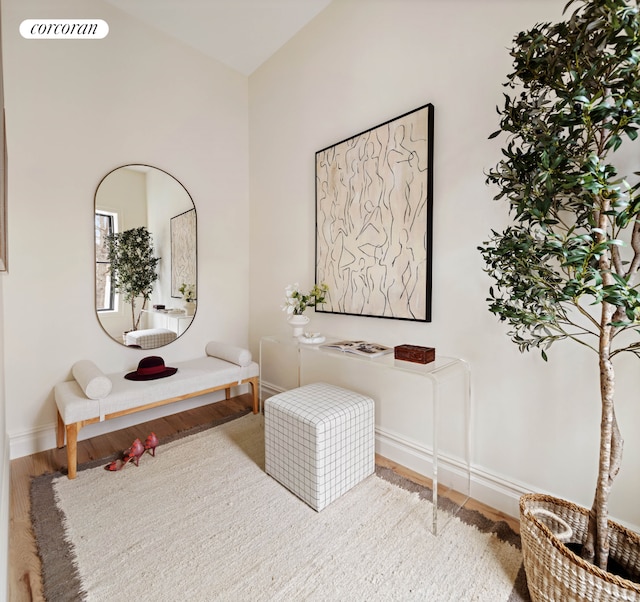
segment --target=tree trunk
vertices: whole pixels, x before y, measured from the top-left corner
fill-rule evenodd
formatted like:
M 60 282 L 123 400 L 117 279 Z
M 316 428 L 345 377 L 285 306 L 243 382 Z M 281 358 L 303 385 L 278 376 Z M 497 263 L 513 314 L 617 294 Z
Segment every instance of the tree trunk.
M 135 315 L 135 298 L 132 302 L 132 317 L 134 321 L 134 330 L 138 330 L 142 315 L 143 312 L 146 308 L 147 303 L 147 299 L 145 298 L 144 297 L 142 304 L 141 309 L 136 320 Z
M 614 408 L 615 374 L 610 355 L 610 347 L 613 328 L 611 321 L 616 308 L 605 301 L 602 305 L 600 345 L 599 350 L 600 385 L 601 399 L 601 433 L 599 457 L 599 467 L 596 491 L 593 504 L 590 513 L 587 540 L 583 549 L 583 557 L 602 569 L 607 570 L 609 552 L 608 513 L 608 501 L 612 484 L 619 470 L 622 454 L 622 440 L 618 427 Z
M 132 298 L 131 302 L 132 320 L 132 328 L 134 331 L 137 330 L 137 326 L 135 318 L 135 298 Z

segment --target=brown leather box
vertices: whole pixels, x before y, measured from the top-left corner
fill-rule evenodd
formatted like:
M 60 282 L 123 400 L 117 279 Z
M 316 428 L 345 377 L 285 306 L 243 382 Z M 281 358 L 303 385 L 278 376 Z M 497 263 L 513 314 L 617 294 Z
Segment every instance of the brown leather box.
M 410 345 L 405 344 L 405 345 L 396 346 L 394 349 L 394 358 L 397 359 L 417 363 L 426 364 L 435 360 L 435 348 Z

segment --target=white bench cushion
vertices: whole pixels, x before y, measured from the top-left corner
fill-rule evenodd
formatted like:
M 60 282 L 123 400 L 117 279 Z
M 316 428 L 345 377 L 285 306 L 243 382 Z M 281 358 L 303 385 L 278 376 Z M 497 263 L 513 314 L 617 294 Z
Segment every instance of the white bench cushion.
M 75 380 L 58 383 L 54 388 L 54 397 L 64 423 L 68 424 L 98 418 L 104 421 L 105 415 L 196 392 L 260 375 L 257 362 L 251 362 L 243 367 L 216 357 L 206 357 L 180 362 L 172 362 L 171 365 L 178 368 L 177 373 L 167 378 L 148 381 L 133 381 L 123 378 L 130 370 L 118 373 L 106 375 L 113 384 L 111 392 L 107 397 L 97 400 L 88 399 L 79 385 Z

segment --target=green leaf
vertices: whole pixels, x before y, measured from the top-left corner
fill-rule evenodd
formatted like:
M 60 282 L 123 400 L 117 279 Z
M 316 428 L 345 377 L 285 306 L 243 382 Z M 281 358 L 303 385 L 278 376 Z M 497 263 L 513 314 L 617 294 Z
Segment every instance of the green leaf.
M 637 137 L 640 124 L 640 21 L 637 4 L 621 0 L 575 0 L 577 7 L 567 22 L 540 24 L 515 36 L 511 52 L 513 67 L 505 83 L 504 108 L 498 111 L 501 126 L 490 138 L 508 134 L 499 163 L 488 173 L 486 183 L 496 188 L 495 201 L 504 204 L 513 224 L 501 232 L 492 232 L 491 239 L 478 248 L 492 282 L 488 299 L 489 310 L 509 325 L 509 336 L 522 352 L 539 347 L 542 352 L 558 340 L 572 339 L 598 350 L 598 343 L 582 343 L 589 338 L 596 340 L 601 332 L 595 320 L 592 328 L 584 326 L 585 309 L 604 302 L 613 304 L 631 320 L 640 315 L 638 293 L 629 283 L 639 280 L 640 238 L 632 245 L 633 228 L 640 216 L 640 181 L 630 187 L 625 177 L 619 177 L 615 165 L 625 165 L 612 156 Z M 618 319 L 614 328 L 627 328 L 630 322 Z M 631 349 L 632 342 L 623 343 L 620 337 L 621 349 Z

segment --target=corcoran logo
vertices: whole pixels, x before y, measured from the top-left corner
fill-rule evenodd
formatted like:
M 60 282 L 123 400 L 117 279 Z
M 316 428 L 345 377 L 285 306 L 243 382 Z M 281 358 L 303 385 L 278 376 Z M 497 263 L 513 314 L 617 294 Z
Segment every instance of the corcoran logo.
M 23 38 L 32 39 L 101 39 L 106 37 L 109 31 L 109 26 L 104 20 L 98 19 L 28 19 L 21 22 L 19 30 Z

